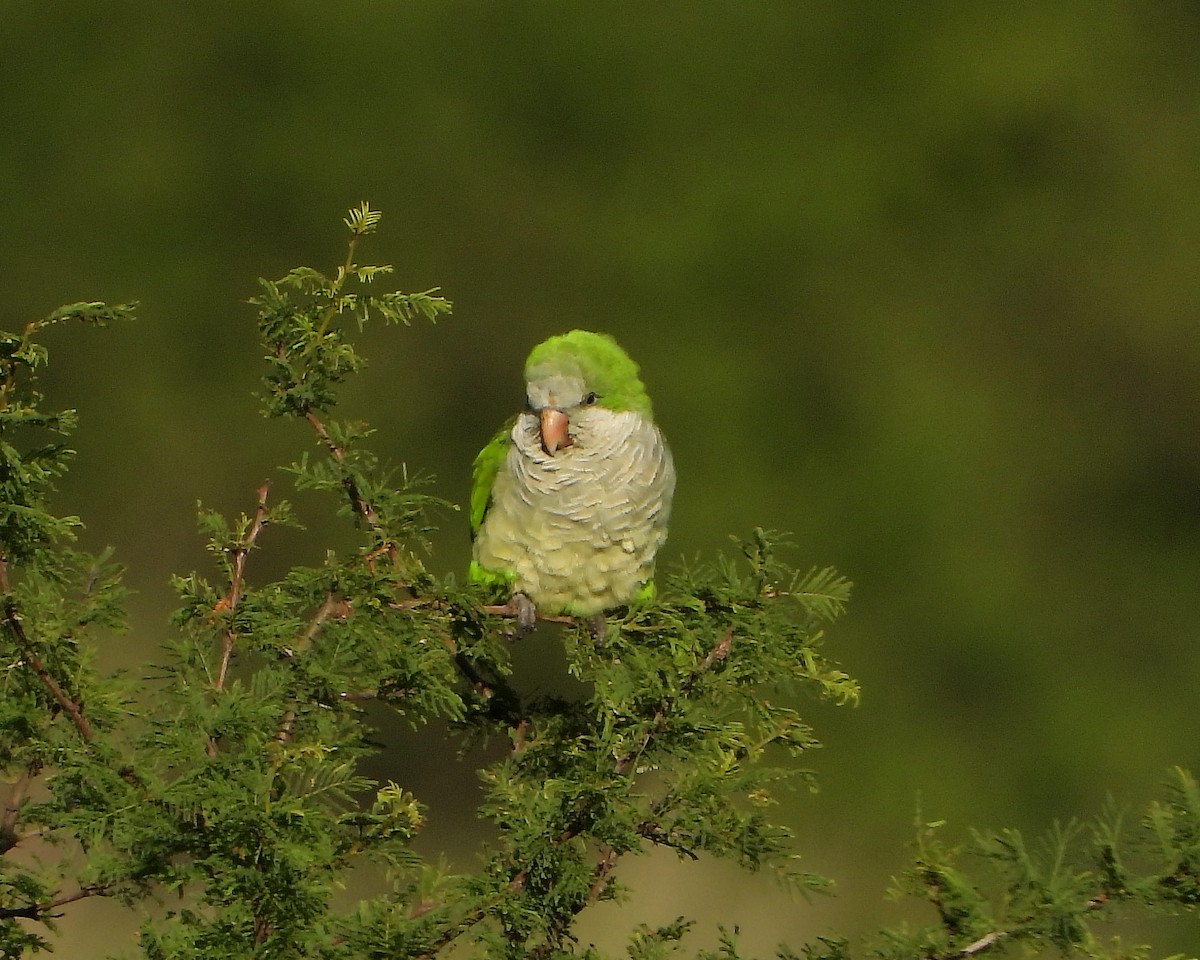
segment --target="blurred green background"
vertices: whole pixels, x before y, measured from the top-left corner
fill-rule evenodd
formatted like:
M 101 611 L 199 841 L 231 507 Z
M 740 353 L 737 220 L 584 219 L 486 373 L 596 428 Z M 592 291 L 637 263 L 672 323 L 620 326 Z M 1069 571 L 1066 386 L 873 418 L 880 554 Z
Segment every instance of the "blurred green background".
M 622 3 L 428 2 L 291 3 L 0 3 L 0 245 L 7 329 L 76 299 L 141 300 L 140 320 L 112 331 L 55 333 L 46 393 L 82 414 L 76 469 L 61 486 L 60 509 L 86 518 L 88 547 L 116 544 L 135 588 L 135 630 L 109 656 L 130 665 L 154 655 L 173 602 L 166 575 L 206 567 L 193 516 L 196 499 L 231 513 L 252 508 L 255 487 L 312 442 L 299 427 L 257 417 L 253 282 L 302 263 L 331 268 L 342 256 L 344 210 L 365 198 L 386 217 L 361 259 L 396 264 L 395 287 L 442 286 L 456 313 L 440 326 L 368 332 L 369 370 L 349 392 L 342 412 L 373 419 L 384 455 L 437 475 L 436 492 L 464 502 L 473 453 L 521 400 L 520 363 L 534 342 L 575 326 L 611 331 L 640 363 L 679 466 L 680 484 L 666 560 L 716 552 L 757 525 L 794 531 L 797 564 L 834 564 L 858 583 L 849 617 L 830 634 L 830 650 L 866 687 L 859 709 L 810 708 L 827 750 L 812 757 L 823 791 L 786 811 L 809 867 L 835 876 L 841 897 L 807 906 L 730 872 L 651 858 L 625 871 L 647 893 L 631 909 L 657 923 L 684 911 L 746 924 L 759 948 L 828 931 L 870 929 L 899 912 L 880 898 L 918 808 L 962 836 L 967 825 L 1045 829 L 1054 819 L 1095 813 L 1108 792 L 1137 804 L 1156 793 L 1171 763 L 1200 769 L 1196 724 L 1200 547 L 1200 66 L 1200 7 L 1187 2 L 873 3 L 858 0 Z M 469 812 L 473 780 L 438 736 L 385 758 L 384 772 L 435 801 L 445 774 Z M 301 500 L 311 531 L 262 554 L 260 576 L 322 555 L 321 503 Z M 461 570 L 468 554 L 465 518 L 450 513 L 435 543 L 434 570 Z M 77 925 L 108 915 L 99 903 L 69 914 L 66 956 L 91 956 L 99 945 Z M 435 820 L 433 847 L 470 829 Z M 1193 923 L 1170 933 L 1193 950 L 1200 936 Z M 583 931 L 600 937 L 610 912 Z

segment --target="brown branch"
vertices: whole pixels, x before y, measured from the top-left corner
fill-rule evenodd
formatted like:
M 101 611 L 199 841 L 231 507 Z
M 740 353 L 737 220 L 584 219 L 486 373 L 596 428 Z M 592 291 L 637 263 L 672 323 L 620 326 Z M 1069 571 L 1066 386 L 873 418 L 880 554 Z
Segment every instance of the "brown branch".
M 485 906 L 477 909 L 454 925 L 447 929 L 433 941 L 428 950 L 418 956 L 413 960 L 428 960 L 444 947 L 448 945 L 472 927 L 487 917 L 489 908 Z M 529 868 L 524 868 L 516 873 L 499 893 L 496 899 L 521 891 L 529 879 Z M 578 837 L 582 831 L 579 826 L 564 829 L 553 841 L 558 846 Z M 616 856 L 610 852 L 603 856 L 597 867 L 597 873 L 609 856 Z M 612 864 L 602 866 L 605 876 L 612 868 Z
M 343 692 L 339 694 L 339 700 L 349 703 L 376 700 L 383 702 L 389 702 L 407 699 L 414 692 L 407 688 L 398 687 L 389 689 L 386 685 L 377 689 Z
M 618 856 L 612 848 L 608 848 L 599 861 L 594 871 L 592 884 L 589 889 L 588 902 L 592 902 L 598 899 L 603 892 L 609 876 L 616 864 Z
M 23 652 L 24 659 L 60 707 L 67 715 L 83 740 L 89 743 L 93 741 L 94 735 L 91 725 L 84 711 L 82 702 L 70 696 L 50 672 L 40 657 L 34 644 L 25 631 L 19 612 L 9 595 L 4 601 L 3 622 Z M 139 788 L 144 786 L 138 776 L 128 764 L 116 769 L 117 774 L 128 783 Z M 0 557 L 0 593 L 9 594 L 10 589 L 7 558 Z M 4 815 L 4 826 L 8 826 L 9 814 L 15 815 L 6 807 Z
M 282 745 L 288 743 L 292 738 L 297 718 L 296 710 L 290 709 L 285 712 L 278 725 L 276 733 L 273 738 L 273 741 Z
M 369 569 L 373 570 L 375 559 L 385 555 L 394 567 L 398 564 L 398 547 L 379 521 L 373 504 L 363 496 L 356 479 L 346 466 L 346 450 L 332 438 L 326 425 L 314 411 L 308 410 L 303 414 L 320 442 L 341 470 L 343 486 L 352 511 L 371 531 L 379 545 L 364 557 Z M 478 695 L 489 700 L 494 694 L 492 687 L 465 657 L 460 654 L 452 638 L 444 637 L 442 642 L 454 659 L 457 668 Z M 517 611 L 511 603 L 484 607 L 484 612 L 494 615 L 516 617 Z M 395 610 L 406 610 L 427 602 L 419 597 L 404 601 L 394 601 L 389 605 Z M 538 616 L 542 621 L 573 624 L 577 621 L 573 618 L 558 616 Z M 355 699 L 362 694 L 343 693 L 343 699 Z
M 963 947 L 952 953 L 931 958 L 929 960 L 969 960 L 997 946 L 1021 930 L 1018 928 L 994 930 L 980 937 L 967 946 Z M 1100 909 L 1111 901 L 1108 892 L 1102 891 L 1083 905 L 1083 911 L 1088 912 Z
M 942 960 L 966 960 L 984 952 L 999 944 L 1002 940 L 1009 936 L 1009 931 L 994 931 L 987 934 L 965 947 L 951 954 L 945 956 Z
M 732 646 L 733 632 L 730 627 L 694 670 L 682 681 L 677 695 L 664 697 L 651 720 L 650 726 L 636 749 L 618 759 L 613 770 L 619 775 L 624 773 L 641 758 L 654 736 L 662 730 L 668 713 L 678 699 L 685 696 L 693 689 L 699 678 L 715 664 L 726 659 Z
M 346 618 L 352 613 L 352 606 L 348 600 L 337 598 L 332 591 L 328 591 L 322 604 L 314 614 L 300 640 L 307 644 L 313 640 L 326 621 L 332 619 L 341 620 Z
M 269 521 L 266 501 L 270 485 L 269 481 L 263 483 L 257 491 L 257 508 L 249 529 L 242 543 L 228 551 L 232 559 L 232 569 L 229 588 L 225 596 L 217 605 L 218 609 L 231 615 L 235 612 L 244 592 L 246 558 Z M 213 686 L 219 691 L 224 688 L 229 666 L 236 642 L 236 633 L 232 624 L 225 630 L 217 676 Z
M 511 602 L 503 604 L 484 605 L 481 609 L 486 614 L 507 618 L 515 618 L 517 614 L 517 607 Z M 537 621 L 567 625 L 575 625 L 579 624 L 579 619 L 574 616 L 545 614 L 538 612 L 536 616 Z
M 327 591 L 324 600 L 313 615 L 294 648 L 285 648 L 282 652 L 286 659 L 291 660 L 295 658 L 299 649 L 310 644 L 325 622 L 332 618 L 343 619 L 351 614 L 350 602 L 336 597 L 333 591 Z M 295 708 L 287 710 L 280 719 L 273 741 L 281 745 L 291 742 L 298 716 Z
M 310 410 L 305 413 L 305 418 L 312 427 L 319 440 L 342 470 L 342 483 L 352 510 L 373 532 L 380 544 L 379 549 L 394 565 L 397 560 L 397 547 L 379 522 L 373 505 L 362 496 L 356 479 L 346 467 L 346 450 L 333 440 L 324 424 L 314 412 Z M 374 554 L 367 558 L 368 564 L 373 562 Z
M 44 910 L 54 909 L 84 899 L 95 896 L 107 896 L 111 887 L 106 883 L 82 887 L 73 893 L 59 896 L 42 906 Z
M 598 900 L 617 861 L 618 855 L 608 847 L 600 857 L 593 871 L 593 879 L 586 896 L 582 902 L 576 905 L 568 916 L 560 918 L 547 933 L 544 941 L 528 953 L 530 960 L 542 960 L 557 948 L 569 923 L 570 918 L 576 916 L 589 905 Z
M 83 739 L 90 741 L 93 736 L 92 729 L 80 703 L 71 697 L 51 674 L 39 656 L 35 647 L 24 630 L 19 613 L 10 598 L 4 603 L 4 624 L 22 649 L 25 661 L 31 668 L 61 708 L 69 717 Z M 7 577 L 6 572 L 3 578 L 3 588 L 7 590 Z M 0 567 L 7 567 L 1 560 Z
M 620 856 L 609 846 L 600 856 L 593 870 L 593 878 L 586 897 L 571 912 L 570 917 L 578 915 L 585 908 L 599 899 L 603 893 L 609 878 Z M 540 960 L 550 954 L 560 941 L 569 921 L 569 917 L 563 917 L 548 933 L 544 941 L 529 953 L 531 960 Z
M 46 917 L 61 916 L 50 912 L 60 907 L 87 898 L 95 896 L 107 896 L 112 885 L 93 885 L 82 887 L 69 894 L 61 895 L 43 903 L 35 903 L 17 907 L 0 908 L 0 919 L 19 918 L 39 921 Z

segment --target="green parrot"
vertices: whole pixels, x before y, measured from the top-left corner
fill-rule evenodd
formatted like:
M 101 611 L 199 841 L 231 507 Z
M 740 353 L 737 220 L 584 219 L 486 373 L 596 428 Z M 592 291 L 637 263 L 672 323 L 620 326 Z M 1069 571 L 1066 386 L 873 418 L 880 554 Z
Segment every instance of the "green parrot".
M 576 330 L 546 340 L 532 350 L 525 364 L 527 409 L 507 423 L 475 459 L 470 507 L 473 547 L 470 580 L 509 586 L 520 632 L 531 630 L 538 612 L 591 618 L 593 629 L 602 624 L 604 610 L 652 598 L 655 555 L 665 540 L 676 474 L 668 446 L 651 416 L 651 406 L 636 365 L 610 335 Z

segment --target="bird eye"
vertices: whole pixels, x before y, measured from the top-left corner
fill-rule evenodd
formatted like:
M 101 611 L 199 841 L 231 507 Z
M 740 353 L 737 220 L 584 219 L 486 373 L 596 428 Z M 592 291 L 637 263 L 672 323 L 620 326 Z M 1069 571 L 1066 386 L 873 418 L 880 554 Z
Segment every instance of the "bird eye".
M 597 395 L 593 392 L 589 392 L 585 397 L 583 401 L 585 405 L 593 405 L 597 400 Z

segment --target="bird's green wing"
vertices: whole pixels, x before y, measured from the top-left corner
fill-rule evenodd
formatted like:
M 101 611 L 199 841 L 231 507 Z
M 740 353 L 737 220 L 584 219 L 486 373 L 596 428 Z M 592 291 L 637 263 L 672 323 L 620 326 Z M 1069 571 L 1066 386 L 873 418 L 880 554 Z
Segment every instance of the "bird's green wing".
M 494 482 L 507 455 L 511 442 L 511 433 L 516 417 L 510 419 L 476 457 L 473 464 L 473 481 L 470 500 L 470 526 L 472 538 L 477 534 L 489 506 Z
M 491 501 L 493 486 L 511 445 L 511 433 L 516 417 L 510 419 L 476 457 L 473 466 L 473 482 L 470 501 L 470 528 L 472 540 L 477 536 Z M 505 572 L 484 569 L 476 560 L 471 559 L 467 578 L 472 582 L 496 585 L 506 583 L 512 578 Z

